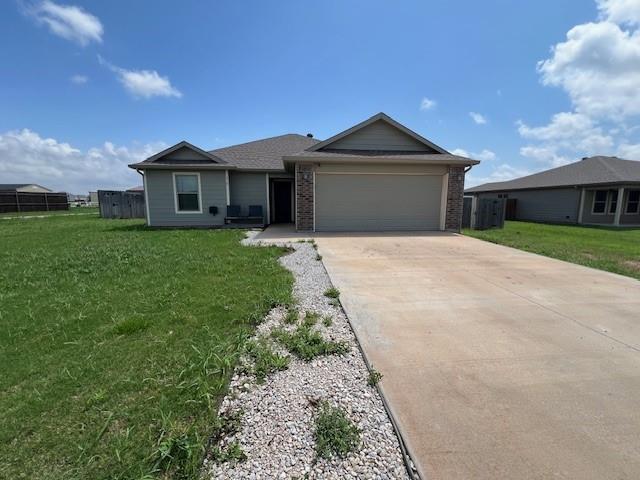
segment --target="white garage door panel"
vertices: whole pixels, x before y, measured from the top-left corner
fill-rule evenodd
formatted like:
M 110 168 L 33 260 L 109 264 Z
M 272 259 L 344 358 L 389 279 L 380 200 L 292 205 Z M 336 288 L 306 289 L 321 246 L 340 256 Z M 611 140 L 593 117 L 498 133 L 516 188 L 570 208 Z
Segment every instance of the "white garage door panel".
M 315 181 L 315 226 L 317 231 L 374 231 L 397 230 L 440 230 L 440 212 L 442 176 L 438 175 L 376 174 L 337 174 L 317 173 Z

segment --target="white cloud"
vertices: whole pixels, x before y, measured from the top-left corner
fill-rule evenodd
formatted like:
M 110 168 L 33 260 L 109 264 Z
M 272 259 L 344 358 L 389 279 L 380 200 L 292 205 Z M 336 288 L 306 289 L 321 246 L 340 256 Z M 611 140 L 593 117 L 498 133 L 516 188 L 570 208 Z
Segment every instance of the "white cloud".
M 568 164 L 576 160 L 558 154 L 554 147 L 542 146 L 533 146 L 529 145 L 520 148 L 520 154 L 525 157 L 533 159 L 537 162 L 545 165 L 545 167 L 556 167 Z
M 150 98 L 158 96 L 163 97 L 174 97 L 181 98 L 182 94 L 178 89 L 172 86 L 168 77 L 163 77 L 154 70 L 129 70 L 116 66 L 105 60 L 98 54 L 99 62 L 114 72 L 126 90 L 130 92 L 135 98 Z
M 473 112 L 469 112 L 469 115 L 473 121 L 477 124 L 482 125 L 487 123 L 487 121 L 486 117 L 479 113 Z
M 567 34 L 567 40 L 553 46 L 551 58 L 538 62 L 538 70 L 542 76 L 542 84 L 562 87 L 567 92 L 577 112 L 596 118 L 600 117 L 617 120 L 640 114 L 640 33 L 636 30 L 624 30 L 617 24 L 606 21 L 597 23 L 590 23 L 574 26 Z
M 506 163 L 503 163 L 493 168 L 489 175 L 479 177 L 479 176 L 474 175 L 474 168 L 465 176 L 465 187 L 471 187 L 485 183 L 505 181 L 528 175 L 534 172 L 524 168 L 516 167 Z
M 451 150 L 451 154 L 474 159 L 482 161 L 492 161 L 496 159 L 497 155 L 493 151 L 486 149 L 481 150 L 483 151 L 477 152 L 468 152 L 467 150 L 459 148 Z
M 425 97 L 421 100 L 420 109 L 420 110 L 424 111 L 429 110 L 435 107 L 437 103 L 435 100 L 430 99 L 426 97 Z
M 617 156 L 621 158 L 633 160 L 640 160 L 640 143 L 632 144 L 627 143 L 623 143 L 618 146 L 617 152 Z
M 140 176 L 134 171 L 128 168 L 128 164 L 142 160 L 167 147 L 163 142 L 128 147 L 117 146 L 110 142 L 84 151 L 69 144 L 50 138 L 43 138 L 39 134 L 28 129 L 10 131 L 0 134 L 0 177 L 6 183 L 38 183 L 53 189 L 77 194 L 100 188 L 125 189 L 140 183 Z
M 33 17 L 39 23 L 47 26 L 52 33 L 63 38 L 77 43 L 82 46 L 85 46 L 92 42 L 101 43 L 104 30 L 101 22 L 97 17 L 87 12 L 80 7 L 72 5 L 63 5 L 57 4 L 49 0 L 45 0 L 28 8 L 24 11 Z
M 79 85 L 83 85 L 87 83 L 88 81 L 88 77 L 84 75 L 74 75 L 70 77 L 70 81 L 75 84 Z
M 178 89 L 172 86 L 168 77 L 163 77 L 154 70 L 128 70 L 114 65 L 108 62 L 98 55 L 99 62 L 108 68 L 116 74 L 118 79 L 122 84 L 134 97 L 141 98 L 149 98 L 157 96 L 166 97 L 173 97 L 182 98 L 182 93 Z
M 625 24 L 640 24 L 640 2 L 637 0 L 598 0 L 597 2 L 601 20 L 609 21 L 614 23 Z

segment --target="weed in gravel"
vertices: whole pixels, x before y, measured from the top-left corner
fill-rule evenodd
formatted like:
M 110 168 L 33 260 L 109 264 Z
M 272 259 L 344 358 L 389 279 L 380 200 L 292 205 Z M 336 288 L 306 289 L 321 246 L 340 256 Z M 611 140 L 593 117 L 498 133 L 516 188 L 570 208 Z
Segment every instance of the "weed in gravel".
M 299 317 L 299 313 L 297 309 L 289 309 L 287 312 L 286 316 L 284 317 L 283 322 L 290 325 L 295 324 L 298 322 Z
M 360 432 L 356 425 L 352 423 L 341 408 L 333 407 L 325 401 L 320 404 L 320 409 L 315 419 L 315 424 L 314 435 L 316 446 L 316 453 L 318 457 L 329 459 L 334 456 L 344 458 L 358 447 L 360 443 Z
M 372 367 L 371 368 L 368 377 L 367 382 L 369 386 L 374 387 L 376 386 L 383 377 L 383 375 Z
M 333 320 L 331 316 L 328 315 L 324 317 L 323 318 L 322 322 L 325 327 L 329 327 L 333 324 Z
M 305 316 L 302 323 L 303 326 L 310 327 L 315 326 L 318 320 L 319 320 L 320 316 L 318 313 L 309 311 L 305 311 Z
M 334 299 L 338 299 L 340 295 L 340 291 L 336 288 L 332 287 L 325 290 L 324 295 L 326 297 Z
M 232 412 L 226 412 L 215 418 L 212 436 L 213 439 L 218 440 L 226 436 L 235 434 L 240 430 L 243 411 L 241 410 L 237 410 Z
M 309 326 L 303 324 L 299 326 L 293 331 L 289 332 L 281 328 L 277 328 L 272 331 L 272 336 L 293 354 L 305 361 L 309 361 L 321 355 L 344 354 L 350 349 L 346 342 L 337 342 L 325 339 L 319 332 L 315 331 Z
M 287 369 L 289 364 L 289 357 L 280 355 L 273 350 L 266 338 L 263 337 L 256 340 L 252 340 L 247 343 L 247 354 L 252 358 L 254 365 L 251 371 L 256 377 L 258 383 L 263 383 L 266 377 L 270 374 L 278 371 Z
M 245 461 L 247 457 L 246 454 L 240 445 L 238 441 L 230 443 L 224 450 L 217 446 L 211 450 L 211 458 L 214 462 L 219 464 L 232 461 L 240 462 Z
M 318 254 L 316 254 L 316 261 L 321 261 L 322 259 L 322 255 Z

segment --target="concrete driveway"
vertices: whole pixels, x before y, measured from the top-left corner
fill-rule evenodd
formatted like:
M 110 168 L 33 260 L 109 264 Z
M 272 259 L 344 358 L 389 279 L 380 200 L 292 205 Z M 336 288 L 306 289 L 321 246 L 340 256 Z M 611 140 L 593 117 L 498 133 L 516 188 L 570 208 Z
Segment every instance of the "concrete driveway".
M 341 299 L 370 361 L 384 376 L 381 385 L 424 479 L 514 479 L 537 478 L 598 479 L 640 479 L 640 282 L 631 279 L 456 235 L 443 234 L 387 235 L 318 236 L 316 240 L 331 279 L 341 292 Z

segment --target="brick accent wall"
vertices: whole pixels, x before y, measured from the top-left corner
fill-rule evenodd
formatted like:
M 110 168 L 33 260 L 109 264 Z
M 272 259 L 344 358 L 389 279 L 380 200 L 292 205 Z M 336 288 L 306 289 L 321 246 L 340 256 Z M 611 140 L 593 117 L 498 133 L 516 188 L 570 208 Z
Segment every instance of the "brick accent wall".
M 445 223 L 445 230 L 449 231 L 460 232 L 462 222 L 463 206 L 465 167 L 459 166 L 450 166 L 449 171 L 446 212 Z
M 314 223 L 314 178 L 313 173 L 314 169 L 313 165 L 307 164 L 296 164 L 296 229 L 299 231 L 312 231 Z

